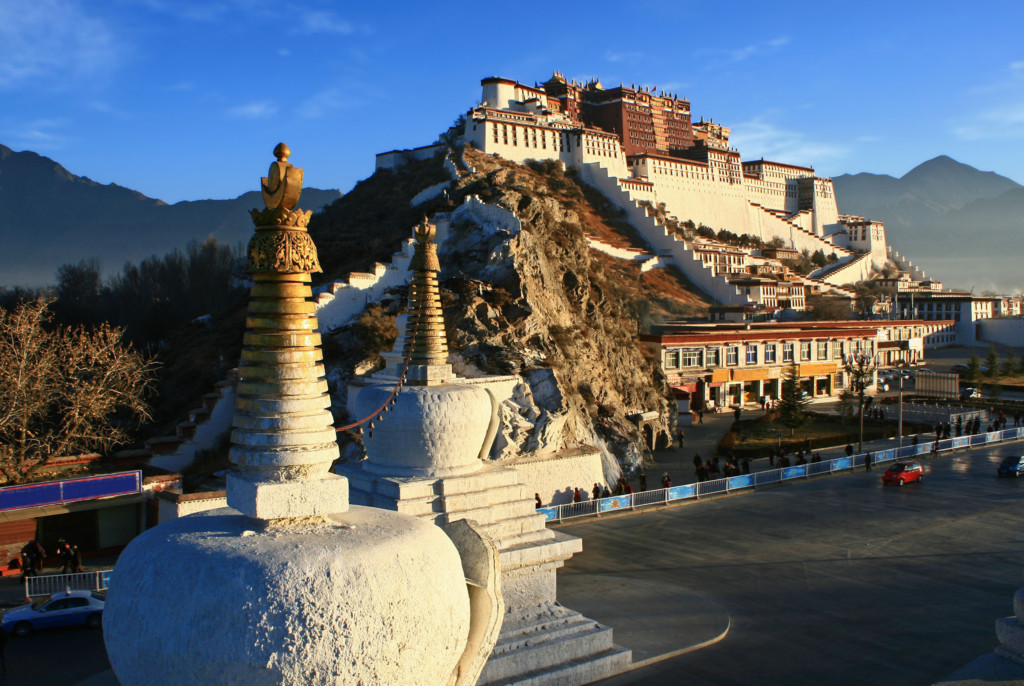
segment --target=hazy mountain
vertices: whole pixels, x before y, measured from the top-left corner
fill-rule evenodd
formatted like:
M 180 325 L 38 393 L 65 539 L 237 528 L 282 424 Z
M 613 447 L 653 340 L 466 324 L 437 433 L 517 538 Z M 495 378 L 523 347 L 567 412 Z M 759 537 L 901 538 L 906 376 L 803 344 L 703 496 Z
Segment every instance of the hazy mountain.
M 1017 275 L 1024 255 L 1024 186 L 993 172 L 983 172 L 945 156 L 939 156 L 916 167 L 901 177 L 864 173 L 833 177 L 840 213 L 860 215 L 886 223 L 888 242 L 930 274 L 953 286 L 1011 292 L 1020 290 L 1024 283 Z
M 35 286 L 53 283 L 58 265 L 98 256 L 107 274 L 116 273 L 126 261 L 136 262 L 153 254 L 162 255 L 175 249 L 183 249 L 191 239 L 202 240 L 211 235 L 230 245 L 247 242 L 253 231 L 248 210 L 262 206 L 259 193 L 254 191 L 230 200 L 185 201 L 172 205 L 115 184 L 105 185 L 71 173 L 55 161 L 32 152 L 16 152 L 0 144 L 0 244 L 5 248 L 0 254 L 0 286 L 22 285 Z M 342 196 L 339 190 L 303 189 L 301 204 L 303 208 L 317 210 Z

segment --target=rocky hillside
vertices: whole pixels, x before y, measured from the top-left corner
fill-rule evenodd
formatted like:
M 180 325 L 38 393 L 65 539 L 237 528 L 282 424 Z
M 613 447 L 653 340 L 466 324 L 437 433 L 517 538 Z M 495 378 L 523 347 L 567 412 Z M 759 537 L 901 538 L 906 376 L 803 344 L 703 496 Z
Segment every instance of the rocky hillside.
M 702 315 L 710 304 L 676 272 L 656 269 L 642 275 L 635 263 L 624 262 L 590 250 L 585 237 L 587 233 L 612 242 L 636 244 L 632 229 L 610 203 L 553 163 L 525 167 L 467 150 L 466 158 L 475 171 L 465 171 L 449 190 L 450 205 L 439 199 L 430 210 L 452 210 L 469 194 L 515 213 L 521 223 L 521 231 L 488 230 L 469 220 L 453 221 L 450 237 L 441 250 L 443 298 L 450 346 L 461 373 L 522 374 L 532 397 L 510 421 L 525 423 L 519 448 L 543 451 L 604 442 L 621 459 L 632 463 L 640 456 L 636 425 L 627 418 L 633 413 L 655 410 L 662 415 L 662 441 L 668 440 L 676 414 L 658 365 L 636 339 L 641 322 Z M 335 231 L 346 224 L 344 213 L 367 213 L 367 206 L 348 207 L 360 190 L 360 186 L 329 208 L 310 230 L 321 249 L 326 270 L 334 271 L 341 254 L 330 246 L 352 244 L 358 237 Z M 394 227 L 405 238 L 417 212 L 393 193 L 402 183 L 388 185 L 387 204 L 375 203 L 375 211 L 402 218 Z M 342 345 L 327 344 L 328 351 L 338 354 L 333 363 L 353 367 L 360 355 L 345 354 L 361 348 L 350 329 L 336 334 Z M 421 188 L 437 181 L 420 166 L 397 173 L 383 173 L 393 182 L 406 173 L 419 177 Z M 393 217 L 381 216 L 382 229 L 369 235 L 377 235 L 393 226 Z M 402 196 L 416 193 L 411 186 Z

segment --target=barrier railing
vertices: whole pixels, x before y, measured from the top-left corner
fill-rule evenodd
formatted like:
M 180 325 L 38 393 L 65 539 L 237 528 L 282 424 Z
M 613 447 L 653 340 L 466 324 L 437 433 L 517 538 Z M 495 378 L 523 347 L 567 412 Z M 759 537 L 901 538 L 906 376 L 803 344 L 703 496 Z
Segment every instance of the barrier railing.
M 543 514 L 548 521 L 557 522 L 587 516 L 598 516 L 602 513 L 691 500 L 738 490 L 756 489 L 757 487 L 825 474 L 856 470 L 865 466 L 867 455 L 871 455 L 872 466 L 909 458 L 986 444 L 1024 438 L 1024 426 L 990 433 L 970 435 L 863 453 L 810 463 L 756 472 L 748 474 L 599 499 L 539 508 L 537 512 Z
M 34 597 L 45 596 L 64 590 L 93 590 L 100 591 L 108 588 L 112 570 L 98 570 L 87 572 L 38 576 L 29 576 L 25 578 L 25 595 L 27 600 Z

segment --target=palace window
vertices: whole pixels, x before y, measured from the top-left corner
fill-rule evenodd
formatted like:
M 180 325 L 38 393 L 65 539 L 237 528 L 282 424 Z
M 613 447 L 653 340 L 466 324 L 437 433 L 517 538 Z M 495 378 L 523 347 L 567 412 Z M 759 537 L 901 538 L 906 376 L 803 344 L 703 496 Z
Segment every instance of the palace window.
M 828 341 L 817 341 L 817 360 L 828 360 Z
M 738 358 L 739 350 L 738 346 L 729 346 L 726 350 L 726 365 L 738 365 Z
M 785 342 L 787 343 L 783 343 L 783 362 L 786 363 L 794 361 L 794 343 L 790 342 Z
M 684 368 L 689 367 L 696 367 L 701 366 L 702 350 L 703 349 L 698 348 L 694 349 L 684 349 L 682 352 L 682 365 Z
M 680 357 L 681 351 L 677 349 L 667 351 L 665 357 L 665 365 L 666 369 L 677 369 L 680 365 Z
M 833 359 L 841 359 L 844 357 L 845 343 L 842 341 L 836 341 L 833 345 Z
M 800 361 L 811 361 L 811 342 L 807 341 L 800 343 Z
M 776 344 L 766 344 L 764 352 L 764 362 L 767 364 L 776 363 Z
M 757 364 L 757 348 L 756 344 L 746 344 L 746 364 Z
M 705 354 L 707 367 L 718 366 L 720 365 L 720 353 L 719 348 L 707 348 Z

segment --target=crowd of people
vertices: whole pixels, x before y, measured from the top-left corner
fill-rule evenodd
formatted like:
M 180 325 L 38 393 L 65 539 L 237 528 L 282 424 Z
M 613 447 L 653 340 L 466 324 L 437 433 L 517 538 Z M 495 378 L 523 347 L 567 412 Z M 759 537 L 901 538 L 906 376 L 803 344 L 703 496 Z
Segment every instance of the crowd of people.
M 22 578 L 39 575 L 43 570 L 43 566 L 47 556 L 46 551 L 38 540 L 32 539 L 20 550 L 20 564 L 22 571 Z M 81 551 L 78 546 L 71 543 L 66 538 L 60 538 L 57 543 L 56 554 L 57 564 L 62 574 L 83 572 Z

